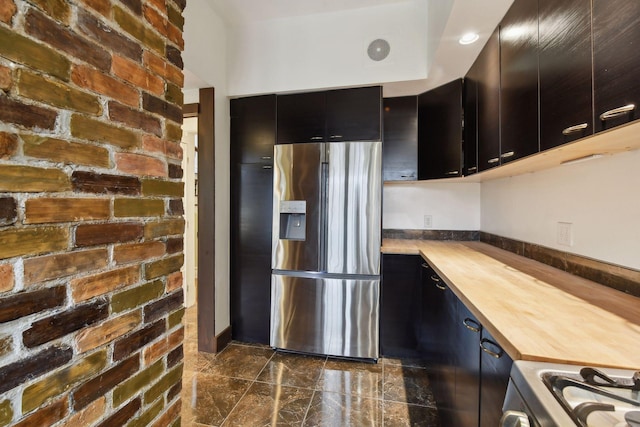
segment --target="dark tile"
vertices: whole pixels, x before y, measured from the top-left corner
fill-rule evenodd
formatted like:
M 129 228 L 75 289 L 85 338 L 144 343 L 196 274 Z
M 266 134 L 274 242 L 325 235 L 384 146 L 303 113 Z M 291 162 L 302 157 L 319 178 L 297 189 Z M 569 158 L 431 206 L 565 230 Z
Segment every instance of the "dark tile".
M 439 427 L 438 414 L 435 408 L 423 406 L 413 405 L 397 402 L 385 401 L 383 407 L 384 427 Z
M 182 402 L 182 416 L 184 425 L 193 425 L 195 422 L 219 427 L 251 385 L 251 381 L 199 373 L 186 376 L 183 381 Z
M 223 423 L 223 427 L 230 426 L 301 426 L 313 394 L 313 390 L 272 384 L 261 383 L 255 382 L 249 389 Z
M 330 427 L 341 426 L 382 426 L 382 400 L 366 398 L 355 395 L 349 395 L 337 393 L 321 391 L 315 391 L 303 426 L 326 426 Z
M 292 386 L 310 388 L 314 388 L 322 371 L 326 358 L 283 353 L 275 353 L 266 365 L 258 377 L 256 381 Z
M 422 368 L 394 366 L 390 365 L 386 365 L 384 369 L 384 380 L 383 395 L 385 400 L 435 407 L 435 402 L 430 387 L 427 370 Z
M 221 352 L 211 361 L 210 366 L 206 369 L 209 373 L 222 376 L 254 380 L 265 366 L 274 353 L 272 349 L 256 347 L 246 346 L 231 344 Z
M 356 394 L 364 397 L 382 399 L 383 377 L 383 366 L 381 363 L 375 364 L 362 362 L 335 360 L 330 359 L 326 363 L 318 382 L 317 389 L 330 392 L 335 392 L 345 394 Z

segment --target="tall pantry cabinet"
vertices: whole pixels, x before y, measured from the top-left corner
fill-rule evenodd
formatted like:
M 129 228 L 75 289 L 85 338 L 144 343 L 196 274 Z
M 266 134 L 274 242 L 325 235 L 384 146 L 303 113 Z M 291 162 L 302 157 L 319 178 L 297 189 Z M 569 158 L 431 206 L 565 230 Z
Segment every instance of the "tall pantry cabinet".
M 270 287 L 272 219 L 273 169 L 273 151 L 276 135 L 276 95 L 267 95 L 231 100 L 231 280 L 230 291 L 232 338 L 238 341 L 269 344 Z

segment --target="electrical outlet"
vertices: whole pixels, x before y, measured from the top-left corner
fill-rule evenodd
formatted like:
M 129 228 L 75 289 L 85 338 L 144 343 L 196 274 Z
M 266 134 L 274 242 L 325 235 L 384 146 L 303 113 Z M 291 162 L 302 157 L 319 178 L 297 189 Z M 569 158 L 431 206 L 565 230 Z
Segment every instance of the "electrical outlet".
M 557 243 L 561 245 L 568 246 L 572 246 L 573 244 L 572 227 L 572 223 L 566 222 L 557 222 Z
M 431 229 L 432 227 L 432 215 L 424 215 L 424 228 L 427 229 Z

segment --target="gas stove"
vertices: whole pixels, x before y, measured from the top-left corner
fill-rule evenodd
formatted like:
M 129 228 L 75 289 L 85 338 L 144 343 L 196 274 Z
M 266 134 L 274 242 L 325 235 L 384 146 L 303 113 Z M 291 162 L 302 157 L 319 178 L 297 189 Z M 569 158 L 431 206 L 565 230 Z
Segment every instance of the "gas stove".
M 513 366 L 503 409 L 503 426 L 526 426 L 549 427 L 553 426 L 604 427 L 640 427 L 640 371 L 606 368 L 596 368 L 539 362 L 516 361 Z

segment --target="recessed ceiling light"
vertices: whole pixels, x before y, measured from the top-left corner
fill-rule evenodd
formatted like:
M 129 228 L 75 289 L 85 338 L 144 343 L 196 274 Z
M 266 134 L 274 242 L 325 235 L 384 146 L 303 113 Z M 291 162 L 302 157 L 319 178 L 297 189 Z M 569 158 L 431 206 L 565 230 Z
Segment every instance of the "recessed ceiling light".
M 459 43 L 463 45 L 466 45 L 471 44 L 475 42 L 479 39 L 479 35 L 476 33 L 470 32 L 465 34 L 459 39 Z

